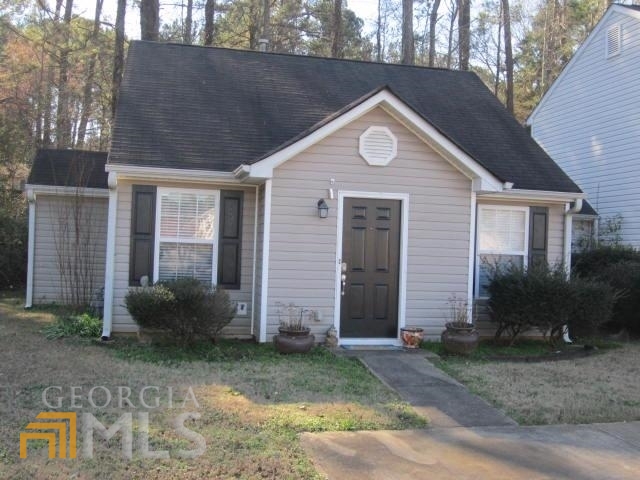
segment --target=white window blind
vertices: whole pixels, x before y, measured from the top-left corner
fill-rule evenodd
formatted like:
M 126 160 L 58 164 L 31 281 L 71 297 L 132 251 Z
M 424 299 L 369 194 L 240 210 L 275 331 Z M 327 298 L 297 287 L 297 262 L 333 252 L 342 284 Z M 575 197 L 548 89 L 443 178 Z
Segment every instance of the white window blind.
M 196 278 L 205 283 L 212 283 L 214 274 L 215 244 L 217 214 L 216 210 L 217 202 L 217 192 L 209 192 L 163 189 L 158 191 L 159 201 L 158 224 L 158 243 L 157 280 L 167 280 L 188 277 Z
M 486 297 L 488 293 L 487 288 L 490 281 L 490 274 L 493 268 L 498 267 L 504 268 L 509 266 L 522 267 L 526 265 L 528 245 L 528 207 L 480 206 L 478 214 L 478 251 L 476 267 L 476 291 L 479 297 Z

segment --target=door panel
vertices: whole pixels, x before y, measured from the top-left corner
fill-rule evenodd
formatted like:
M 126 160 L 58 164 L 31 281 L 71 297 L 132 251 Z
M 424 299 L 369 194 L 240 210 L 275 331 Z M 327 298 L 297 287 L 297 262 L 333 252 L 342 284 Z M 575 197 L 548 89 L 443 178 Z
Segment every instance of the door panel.
M 345 198 L 344 203 L 342 252 L 342 260 L 347 266 L 345 284 L 341 304 L 340 336 L 344 338 L 397 338 L 398 318 L 398 302 L 401 204 L 400 200 Z

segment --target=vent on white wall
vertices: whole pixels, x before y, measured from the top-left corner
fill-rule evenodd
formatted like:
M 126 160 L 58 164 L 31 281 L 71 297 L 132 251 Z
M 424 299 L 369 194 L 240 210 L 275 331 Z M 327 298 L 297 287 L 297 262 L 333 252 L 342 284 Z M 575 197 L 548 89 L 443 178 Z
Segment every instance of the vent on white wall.
M 359 153 L 370 165 L 377 166 L 385 166 L 395 158 L 397 154 L 397 139 L 387 127 L 377 126 L 371 126 L 360 136 L 359 143 Z
M 606 57 L 609 58 L 620 54 L 621 48 L 621 28 L 619 24 L 617 24 L 612 26 L 607 29 L 606 42 Z

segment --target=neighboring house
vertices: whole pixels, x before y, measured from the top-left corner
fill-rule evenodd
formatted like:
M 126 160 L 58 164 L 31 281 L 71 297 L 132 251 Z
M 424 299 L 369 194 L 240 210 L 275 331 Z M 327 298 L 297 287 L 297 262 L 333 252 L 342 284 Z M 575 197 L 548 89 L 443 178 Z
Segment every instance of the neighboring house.
M 123 305 L 127 291 L 143 282 L 191 276 L 225 287 L 239 305 L 238 314 L 225 331 L 228 335 L 252 335 L 261 342 L 271 341 L 279 324 L 279 305 L 292 303 L 315 312 L 310 327 L 320 341 L 331 326 L 336 328 L 341 344 L 398 344 L 401 326 L 422 326 L 431 338 L 440 334 L 447 319 L 448 300 L 452 295 L 470 302 L 486 293 L 486 260 L 528 264 L 535 261 L 570 261 L 571 215 L 581 207 L 584 194 L 526 132 L 473 73 L 395 65 L 135 41 L 131 43 L 120 94 L 108 163 L 109 208 L 105 276 L 104 336 L 138 329 Z
M 26 189 L 29 208 L 29 227 L 27 297 L 26 306 L 30 307 L 34 303 L 76 303 L 78 293 L 85 294 L 88 299 L 104 285 L 108 204 L 107 174 L 105 168 L 108 153 L 73 150 L 39 150 L 34 158 Z
M 527 121 L 533 137 L 545 150 L 589 196 L 590 202 L 603 218 L 622 215 L 622 241 L 640 248 L 640 191 L 638 184 L 640 177 L 640 6 L 614 5 L 610 7 L 534 110 Z M 587 228 L 582 220 L 576 227 L 576 231 Z

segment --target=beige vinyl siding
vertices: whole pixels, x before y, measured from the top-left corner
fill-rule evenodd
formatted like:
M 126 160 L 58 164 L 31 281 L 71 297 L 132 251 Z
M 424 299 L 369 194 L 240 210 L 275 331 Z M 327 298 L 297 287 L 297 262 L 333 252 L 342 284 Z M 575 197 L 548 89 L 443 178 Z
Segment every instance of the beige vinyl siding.
M 62 301 L 62 286 L 59 271 L 58 246 L 61 240 L 60 223 L 63 218 L 69 218 L 74 208 L 73 203 L 75 199 L 71 197 L 37 194 L 35 210 L 35 236 L 33 286 L 33 304 L 40 304 Z M 106 249 L 106 237 L 108 202 L 106 198 L 85 197 L 82 201 L 84 211 L 83 216 L 83 227 L 90 229 L 88 234 L 92 245 L 89 250 L 93 259 L 93 286 L 96 291 L 104 286 L 104 273 Z
M 294 304 L 319 312 L 318 319 L 310 325 L 318 340 L 322 340 L 328 328 L 334 324 L 336 266 L 337 192 L 344 191 L 396 193 L 409 195 L 409 224 L 406 314 L 406 325 L 422 325 L 429 336 L 439 335 L 445 320 L 447 298 L 453 294 L 466 299 L 468 277 L 471 182 L 432 149 L 382 109 L 377 108 L 311 147 L 275 170 L 273 180 L 269 271 L 268 340 L 278 329 L 277 303 Z M 398 155 L 387 167 L 369 166 L 358 153 L 358 137 L 371 125 L 388 127 L 398 139 Z M 330 209 L 328 219 L 320 219 L 317 214 L 317 200 L 325 198 Z M 331 179 L 335 179 L 336 200 L 327 199 Z
M 139 329 L 124 307 L 124 298 L 129 289 L 130 230 L 132 201 L 132 184 L 146 184 L 139 181 L 134 182 L 118 180 L 118 208 L 116 226 L 116 240 L 114 274 L 114 294 L 112 323 L 114 332 L 134 332 Z M 230 324 L 223 330 L 223 335 L 234 336 L 244 336 L 250 334 L 251 311 L 254 307 L 252 303 L 253 255 L 255 205 L 255 188 L 246 189 L 242 188 L 244 192 L 241 262 L 241 290 L 227 290 L 233 302 L 246 302 L 248 306 L 248 315 L 234 318 Z M 208 189 L 232 189 L 238 187 L 215 185 L 194 185 L 179 183 L 164 183 L 157 186 L 162 187 Z

